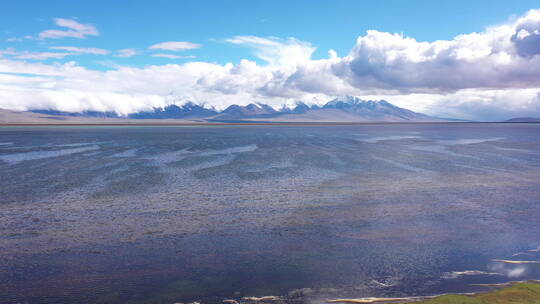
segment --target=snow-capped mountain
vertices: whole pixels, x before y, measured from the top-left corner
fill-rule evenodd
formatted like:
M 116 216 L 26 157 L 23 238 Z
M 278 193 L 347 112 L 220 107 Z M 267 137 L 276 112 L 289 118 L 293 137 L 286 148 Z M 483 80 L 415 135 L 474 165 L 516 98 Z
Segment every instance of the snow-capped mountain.
M 413 122 L 420 121 L 444 121 L 444 119 L 435 118 L 403 108 L 398 107 L 384 100 L 375 101 L 371 100 L 365 100 L 352 96 L 334 99 L 321 106 L 317 105 L 309 105 L 303 102 L 299 102 L 285 106 L 278 110 L 268 105 L 260 103 L 254 103 L 246 105 L 238 105 L 234 104 L 221 111 L 191 102 L 180 105 L 172 104 L 162 108 L 155 108 L 150 111 L 144 111 L 128 115 L 128 119 L 177 119 L 216 122 L 248 121 L 269 122 L 357 122 L 386 121 L 394 122 L 407 121 Z M 79 113 L 63 112 L 52 110 L 32 110 L 36 112 L 51 115 L 60 115 L 65 116 L 122 118 L 113 112 L 104 112 L 88 111 Z
M 302 102 L 297 102 L 294 107 L 283 107 L 280 111 L 281 113 L 288 114 L 302 114 L 313 108 Z
M 218 112 L 212 108 L 209 109 L 191 102 L 188 102 L 181 106 L 175 105 L 170 105 L 163 108 L 154 108 L 153 111 L 148 111 L 135 113 L 128 115 L 128 118 L 143 119 L 163 119 L 196 118 L 202 118 L 212 116 L 218 114 Z
M 236 105 L 232 105 L 228 107 L 216 116 L 212 118 L 215 120 L 239 120 L 246 118 L 267 117 L 279 114 L 275 109 L 267 105 L 259 103 L 253 103 L 245 106 Z
M 515 117 L 517 118 L 513 118 L 503 121 L 506 122 L 517 122 L 524 123 L 522 122 L 531 123 L 540 123 L 540 118 L 532 117 Z
M 374 101 L 370 100 L 368 101 L 359 99 L 358 97 L 348 96 L 342 99 L 334 99 L 325 104 L 322 108 L 325 109 L 338 109 L 364 118 L 368 120 L 428 120 L 432 117 L 419 113 L 406 109 L 398 107 L 384 100 Z

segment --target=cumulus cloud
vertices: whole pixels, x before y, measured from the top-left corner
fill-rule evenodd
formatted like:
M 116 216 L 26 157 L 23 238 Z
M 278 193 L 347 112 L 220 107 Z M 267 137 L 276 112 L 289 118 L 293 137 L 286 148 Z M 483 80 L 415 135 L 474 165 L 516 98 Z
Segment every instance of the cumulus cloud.
M 253 36 L 237 36 L 226 40 L 226 41 L 230 43 L 247 46 L 255 50 L 255 55 L 261 59 L 272 65 L 276 65 L 295 66 L 309 61 L 315 49 L 310 43 L 300 41 L 294 38 L 289 38 L 284 40 L 274 37 L 265 38 Z
M 515 46 L 518 54 L 523 57 L 529 58 L 536 55 L 540 54 L 540 10 L 533 10 L 528 13 L 525 17 L 519 19 L 515 28 L 514 35 L 512 35 L 511 40 Z
M 0 51 L 0 73 L 27 73 L 33 77 L 19 75 L 0 82 L 0 106 L 21 109 L 44 107 L 66 110 L 107 110 L 125 114 L 171 103 L 167 96 L 172 92 L 182 98 L 174 100 L 201 102 L 221 109 L 233 103 L 264 102 L 276 107 L 296 101 L 320 104 L 336 96 L 355 95 L 368 99 L 385 99 L 400 106 L 442 117 L 488 120 L 506 119 L 515 116 L 540 116 L 540 47 L 538 43 L 540 27 L 540 10 L 532 10 L 521 17 L 504 24 L 487 28 L 481 32 L 458 35 L 454 39 L 426 42 L 402 35 L 371 30 L 359 37 L 350 52 L 340 57 L 335 50 L 329 50 L 327 58 L 313 59 L 315 45 L 293 38 L 237 36 L 224 40 L 231 44 L 249 48 L 261 62 L 245 59 L 237 63 L 222 64 L 193 61 L 181 64 L 150 65 L 138 68 L 116 65 L 107 71 L 92 70 L 71 62 L 59 64 L 28 63 L 11 49 Z M 168 41 L 150 46 L 151 50 L 178 51 L 199 48 L 199 44 L 182 41 Z M 132 48 L 117 51 L 116 56 L 130 57 L 136 53 Z M 177 59 L 178 55 L 160 52 L 151 56 Z M 89 32 L 78 26 L 67 26 L 65 22 L 60 22 L 71 31 Z M 75 49 L 64 48 L 65 54 L 76 53 Z
M 63 30 L 53 29 L 43 31 L 39 33 L 38 37 L 41 39 L 55 39 L 69 37 L 82 39 L 88 36 L 98 36 L 99 32 L 95 26 L 88 24 L 82 24 L 74 20 L 70 19 L 59 18 L 55 18 L 54 21 L 57 26 L 67 28 L 67 30 Z
M 403 93 L 412 92 L 430 92 L 445 93 L 467 88 L 527 88 L 533 86 L 540 86 L 540 76 L 536 71 L 540 66 L 540 56 L 521 56 L 525 51 L 512 39 L 524 24 L 536 24 L 540 30 L 540 17 L 537 11 L 533 11 L 513 24 L 492 27 L 483 32 L 459 35 L 452 40 L 442 40 L 431 42 L 419 42 L 412 38 L 400 35 L 375 31 L 368 31 L 367 35 L 359 37 L 352 51 L 340 64 L 338 73 L 356 87 L 384 91 L 398 90 Z M 530 55 L 534 46 L 525 52 Z
M 190 42 L 182 41 L 167 41 L 169 42 L 164 42 L 152 45 L 148 49 L 157 50 L 180 51 L 200 48 L 202 46 L 199 44 Z

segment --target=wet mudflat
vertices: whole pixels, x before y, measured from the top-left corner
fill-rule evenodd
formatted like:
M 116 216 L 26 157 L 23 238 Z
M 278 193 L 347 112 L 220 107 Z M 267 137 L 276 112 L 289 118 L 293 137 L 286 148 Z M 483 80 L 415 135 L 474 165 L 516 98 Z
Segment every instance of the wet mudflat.
M 332 298 L 398 297 L 484 290 L 479 284 L 540 278 L 540 227 L 540 124 L 464 124 L 405 124 L 338 126 L 100 127 L 0 127 L 0 303 L 164 303 L 187 302 L 219 303 L 223 300 L 274 295 L 290 301 L 321 303 Z

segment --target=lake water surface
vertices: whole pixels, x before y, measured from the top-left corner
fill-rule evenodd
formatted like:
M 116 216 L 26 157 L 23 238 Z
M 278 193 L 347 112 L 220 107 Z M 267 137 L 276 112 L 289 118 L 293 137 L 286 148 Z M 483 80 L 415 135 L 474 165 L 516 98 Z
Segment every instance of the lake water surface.
M 540 124 L 396 124 L 337 126 L 75 127 L 0 127 L 0 303 L 168 303 L 185 302 L 220 303 L 225 299 L 274 295 L 296 302 L 323 303 L 326 299 L 349 297 L 409 296 L 485 290 L 480 284 L 540 278 L 540 234 Z M 527 261 L 521 264 L 511 264 L 495 260 Z

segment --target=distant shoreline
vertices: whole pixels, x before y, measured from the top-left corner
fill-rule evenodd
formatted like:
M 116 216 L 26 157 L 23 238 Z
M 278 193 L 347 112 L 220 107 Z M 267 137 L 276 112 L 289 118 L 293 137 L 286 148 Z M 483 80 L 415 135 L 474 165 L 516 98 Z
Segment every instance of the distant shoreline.
M 415 125 L 438 124 L 444 125 L 455 124 L 540 124 L 540 122 L 514 122 L 510 121 L 490 122 L 466 122 L 462 121 L 450 122 L 442 122 L 437 122 L 214 122 L 189 123 L 185 122 L 165 122 L 161 123 L 157 122 L 145 123 L 91 123 L 0 123 L 0 127 L 5 126 L 343 126 L 366 125 Z

